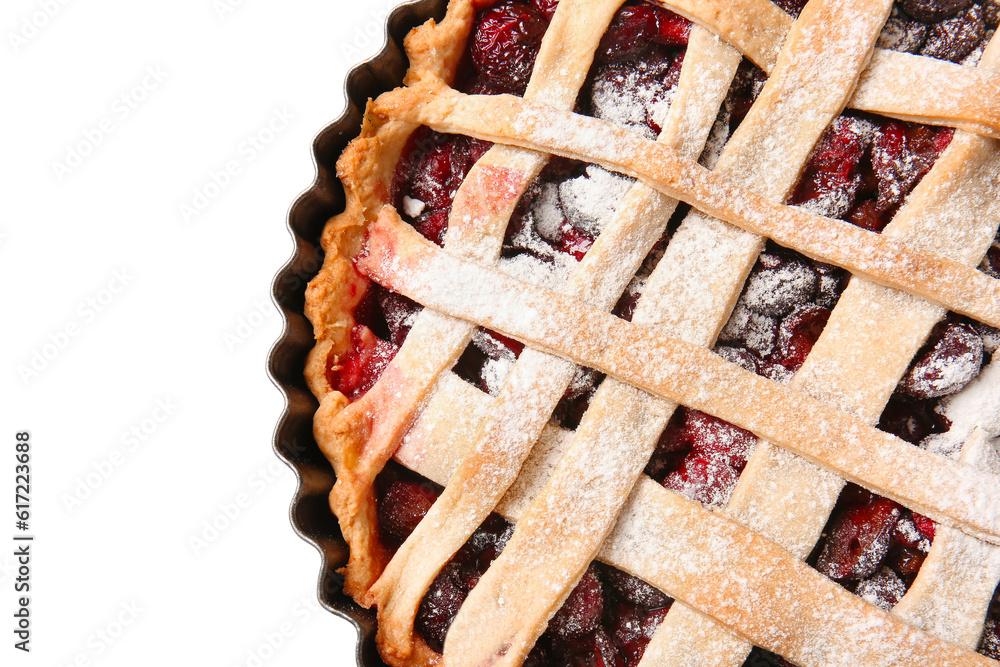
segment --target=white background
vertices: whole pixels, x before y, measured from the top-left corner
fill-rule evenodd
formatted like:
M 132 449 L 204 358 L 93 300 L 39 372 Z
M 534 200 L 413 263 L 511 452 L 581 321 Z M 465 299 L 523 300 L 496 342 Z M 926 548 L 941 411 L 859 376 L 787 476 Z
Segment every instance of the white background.
M 350 67 L 380 50 L 389 0 L 176 0 L 168 3 L 127 0 L 6 0 L 0 10 L 0 89 L 3 93 L 0 139 L 0 267 L 3 361 L 0 372 L 0 518 L 0 665 L 352 665 L 356 635 L 351 625 L 319 608 L 315 601 L 319 555 L 295 535 L 287 518 L 294 477 L 272 454 L 271 439 L 283 399 L 265 375 L 266 354 L 280 332 L 280 320 L 269 299 L 270 279 L 293 251 L 285 225 L 288 207 L 314 178 L 311 139 L 344 110 L 344 78 Z M 14 433 L 24 428 L 32 434 L 32 652 L 13 650 Z M 230 162 L 239 173 L 219 177 Z

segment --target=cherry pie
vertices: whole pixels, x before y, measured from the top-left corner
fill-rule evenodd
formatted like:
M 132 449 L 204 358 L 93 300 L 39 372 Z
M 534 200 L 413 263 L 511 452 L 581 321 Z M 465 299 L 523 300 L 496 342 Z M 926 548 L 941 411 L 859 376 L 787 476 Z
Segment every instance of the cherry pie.
M 990 361 L 1000 342 L 1000 38 L 992 39 L 1000 17 L 998 0 L 668 0 L 451 0 L 444 20 L 415 29 L 405 41 L 411 64 L 403 86 L 369 103 L 363 129 L 337 165 L 349 203 L 323 230 L 324 267 L 307 289 L 307 310 L 317 337 L 305 374 L 320 403 L 313 432 L 338 475 L 329 499 L 351 551 L 343 588 L 362 605 L 377 606 L 379 652 L 392 665 L 910 665 L 987 665 L 1000 655 L 1000 460 L 992 439 L 1000 434 L 1000 367 Z

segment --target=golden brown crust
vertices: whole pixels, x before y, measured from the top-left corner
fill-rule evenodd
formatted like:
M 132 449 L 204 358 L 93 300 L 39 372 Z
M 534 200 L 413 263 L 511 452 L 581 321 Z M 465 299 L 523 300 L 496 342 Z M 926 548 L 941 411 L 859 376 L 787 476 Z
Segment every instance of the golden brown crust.
M 353 270 L 352 258 L 360 251 L 365 229 L 383 205 L 389 203 L 394 170 L 407 140 L 417 126 L 409 123 L 384 120 L 372 115 L 369 102 L 359 137 L 352 141 L 337 163 L 337 175 L 345 187 L 346 211 L 330 219 L 323 231 L 320 243 L 326 255 L 323 267 L 306 289 L 306 315 L 313 324 L 318 350 L 324 355 L 346 352 L 348 335 L 354 323 L 351 312 L 363 296 L 367 281 Z M 451 82 L 454 78 L 474 16 L 473 0 L 452 0 L 445 18 L 439 25 L 432 20 L 411 32 L 406 38 L 404 44 L 411 63 L 404 81 L 405 85 L 416 85 L 427 80 Z M 318 359 L 309 364 L 310 386 L 320 399 L 331 389 L 319 376 Z
M 331 505 L 350 549 L 350 560 L 345 570 L 345 591 L 361 602 L 389 558 L 378 537 L 376 505 L 370 484 L 353 484 L 356 477 L 367 477 L 357 466 L 370 424 L 363 411 L 353 412 L 346 421 L 340 415 L 350 403 L 344 395 L 333 390 L 327 379 L 327 367 L 348 351 L 354 320 L 351 312 L 364 296 L 369 282 L 355 271 L 352 260 L 360 250 L 366 229 L 381 207 L 390 202 L 393 173 L 405 145 L 417 125 L 377 119 L 367 109 L 360 136 L 351 143 L 337 162 L 338 176 L 345 187 L 346 211 L 330 219 L 323 231 L 320 243 L 326 255 L 322 269 L 306 288 L 306 315 L 313 325 L 316 343 L 307 360 L 305 374 L 309 387 L 321 402 L 314 421 L 314 435 L 321 449 L 334 466 L 341 486 L 358 486 L 360 494 L 331 493 Z M 427 80 L 453 82 L 475 14 L 474 0 L 451 0 L 446 16 L 440 24 L 433 21 L 411 31 L 404 43 L 410 62 L 404 83 L 416 85 Z M 399 667 L 410 664 L 435 664 L 437 655 L 421 642 L 411 660 L 403 660 L 387 651 L 386 658 Z
M 968 505 L 961 527 L 982 539 L 997 540 L 1000 529 L 996 508 L 1000 478 L 931 455 L 799 395 L 790 401 L 792 391 L 729 365 L 711 353 L 649 333 L 554 294 L 465 263 L 456 271 L 455 261 L 401 223 L 391 223 L 392 212 L 386 209 L 374 228 L 365 267 L 381 282 L 435 309 L 469 319 L 527 342 L 533 347 L 577 361 L 660 396 L 674 399 L 748 428 L 804 456 L 807 449 L 840 473 L 849 459 L 857 457 L 846 476 L 945 522 L 960 505 Z M 804 665 L 996 665 L 993 661 L 916 629 L 858 598 L 773 543 L 736 523 L 666 490 L 646 478 L 636 488 L 599 558 L 640 577 L 758 643 Z M 499 605 L 521 581 L 508 581 L 491 603 Z M 911 489 L 906 498 L 886 490 L 890 487 Z M 873 486 L 864 480 L 884 474 L 887 478 Z M 462 291 L 444 277 L 461 277 Z M 453 470 L 430 477 L 446 482 Z M 856 641 L 846 647 L 840 639 L 847 635 Z M 853 636 L 851 628 L 865 627 L 861 636 Z M 721 395 L 720 386 L 731 388 L 733 395 Z M 613 332 L 620 327 L 632 329 L 622 336 Z M 938 509 L 913 499 L 918 495 Z M 626 351 L 618 341 L 630 341 Z M 448 447 L 450 437 L 437 444 Z
M 384 569 L 390 557 L 378 539 L 376 507 L 372 482 L 383 463 L 364 449 L 372 433 L 387 425 L 378 421 L 385 398 L 373 392 L 347 410 L 349 400 L 330 386 L 326 369 L 348 350 L 354 321 L 351 312 L 364 296 L 368 283 L 354 268 L 353 259 L 360 252 L 367 228 L 390 199 L 393 172 L 409 136 L 423 119 L 412 113 L 417 106 L 433 107 L 439 117 L 446 116 L 462 101 L 452 96 L 428 97 L 428 91 L 443 92 L 454 77 L 475 15 L 475 0 L 452 0 L 446 18 L 439 26 L 431 22 L 407 36 L 406 49 L 412 63 L 404 82 L 411 88 L 394 91 L 368 106 L 361 134 L 338 161 L 338 174 L 345 186 L 347 199 L 346 212 L 331 219 L 324 229 L 321 244 L 327 254 L 322 270 L 308 286 L 306 312 L 314 328 L 317 343 L 307 359 L 306 376 L 309 386 L 322 402 L 315 421 L 316 440 L 337 471 L 338 483 L 329 500 L 352 552 L 346 571 L 345 591 L 366 606 L 377 600 L 369 591 Z M 386 639 L 380 625 L 379 646 L 385 660 L 398 667 L 439 663 L 441 657 L 415 634 L 407 647 Z M 951 111 L 948 117 L 930 121 L 955 125 L 958 118 L 965 122 L 966 105 Z M 399 439 L 415 414 L 391 426 L 395 433 L 384 439 L 389 442 Z M 756 46 L 773 48 L 775 54 L 780 43 L 766 38 Z M 975 103 L 989 105 L 992 87 Z M 993 132 L 993 127 L 981 126 L 978 131 Z M 771 28 L 782 26 L 787 22 L 779 19 Z M 463 134 L 476 135 L 465 128 L 458 128 Z M 970 114 L 973 123 L 983 115 Z M 542 142 L 530 148 L 549 148 Z M 423 399 L 415 398 L 410 402 L 414 407 Z M 760 5 L 774 8 L 768 1 Z
M 996 662 L 968 651 L 959 651 L 947 641 L 930 638 L 868 604 L 766 540 L 718 513 L 710 512 L 644 476 L 636 486 L 611 536 L 605 541 L 598 559 L 645 580 L 680 600 L 689 600 L 704 613 L 720 619 L 729 627 L 746 632 L 745 637 L 806 667 L 846 666 L 980 665 L 996 667 Z M 450 375 L 416 424 L 399 458 L 410 467 L 438 484 L 446 484 L 474 442 L 473 436 L 491 409 L 492 398 L 455 376 Z M 496 510 L 513 522 L 519 521 L 571 443 L 572 433 L 550 425 L 526 464 L 520 478 Z M 675 663 L 684 667 L 701 667 L 727 664 L 713 654 L 709 659 Z M 459 403 L 476 415 L 467 422 L 447 418 Z M 843 641 L 860 627 L 878 634 L 863 641 Z

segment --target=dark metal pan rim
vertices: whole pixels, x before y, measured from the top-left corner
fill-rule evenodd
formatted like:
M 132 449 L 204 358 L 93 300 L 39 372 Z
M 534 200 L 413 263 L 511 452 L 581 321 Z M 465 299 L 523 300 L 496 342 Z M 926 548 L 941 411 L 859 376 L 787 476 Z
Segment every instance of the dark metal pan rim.
M 345 87 L 347 106 L 343 115 L 320 132 L 313 141 L 312 154 L 316 176 L 311 186 L 296 199 L 289 211 L 286 224 L 295 246 L 292 256 L 277 273 L 272 284 L 272 300 L 284 319 L 283 331 L 269 353 L 267 368 L 269 377 L 285 398 L 285 407 L 273 435 L 273 452 L 293 470 L 298 484 L 290 506 L 290 520 L 296 533 L 320 552 L 321 564 L 317 589 L 318 600 L 329 611 L 353 623 L 360 635 L 356 653 L 358 667 L 376 667 L 384 665 L 375 648 L 375 614 L 362 608 L 343 592 L 343 577 L 335 571 L 347 563 L 348 549 L 328 504 L 328 494 L 336 478 L 312 436 L 312 418 L 318 404 L 304 383 L 303 372 L 306 356 L 313 345 L 312 327 L 304 316 L 304 292 L 307 282 L 318 272 L 324 258 L 319 242 L 324 222 L 344 209 L 344 192 L 336 176 L 336 161 L 349 142 L 359 134 L 365 101 L 401 84 L 407 63 L 401 46 L 408 31 L 430 18 L 443 18 L 447 0 L 411 0 L 393 10 L 386 19 L 385 44 L 379 55 L 353 68 L 347 76 Z

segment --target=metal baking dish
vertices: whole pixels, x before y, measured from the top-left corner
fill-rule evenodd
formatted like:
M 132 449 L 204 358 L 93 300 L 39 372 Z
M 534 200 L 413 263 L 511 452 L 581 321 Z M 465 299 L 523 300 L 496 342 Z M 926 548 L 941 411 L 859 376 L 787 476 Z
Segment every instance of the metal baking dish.
M 317 592 L 320 603 L 330 611 L 354 623 L 362 637 L 356 652 L 359 667 L 376 667 L 384 665 L 375 648 L 375 614 L 359 606 L 342 591 L 343 577 L 335 572 L 347 563 L 348 549 L 327 500 L 336 477 L 331 466 L 320 451 L 312 435 L 312 419 L 318 404 L 302 378 L 306 356 L 313 345 L 312 327 L 304 315 L 304 291 L 309 280 L 316 275 L 324 260 L 319 241 L 323 226 L 330 217 L 345 210 L 344 190 L 336 176 L 336 161 L 349 142 L 359 134 L 366 101 L 401 84 L 407 66 L 402 44 L 407 32 L 431 18 L 443 19 L 447 0 L 416 0 L 396 8 L 387 19 L 385 48 L 372 59 L 355 67 L 346 78 L 347 109 L 341 117 L 321 131 L 312 144 L 317 175 L 313 184 L 291 206 L 287 224 L 295 243 L 294 254 L 273 280 L 272 296 L 284 319 L 284 331 L 269 353 L 268 366 L 269 376 L 286 397 L 286 407 L 274 433 L 274 452 L 294 471 L 299 484 L 290 508 L 291 522 L 297 534 L 319 550 L 322 560 Z

